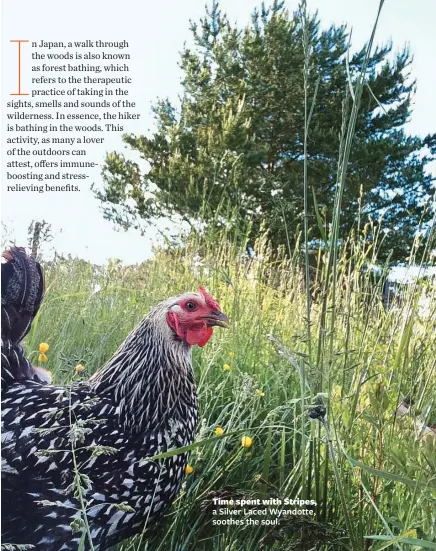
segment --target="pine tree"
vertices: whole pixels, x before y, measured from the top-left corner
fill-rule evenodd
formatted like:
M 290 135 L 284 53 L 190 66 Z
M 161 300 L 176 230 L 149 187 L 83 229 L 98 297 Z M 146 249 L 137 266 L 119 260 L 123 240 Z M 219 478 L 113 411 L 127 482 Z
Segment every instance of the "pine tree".
M 267 9 L 264 4 L 253 13 L 250 24 L 241 30 L 230 22 L 215 0 L 199 24 L 191 24 L 194 47 L 182 50 L 183 93 L 178 109 L 167 100 L 160 100 L 154 108 L 156 131 L 151 137 L 128 135 L 123 139 L 149 163 L 150 170 L 143 175 L 138 166 L 117 152 L 108 155 L 103 173 L 104 189 L 95 192 L 103 204 L 104 215 L 126 228 L 157 218 L 176 214 L 187 220 L 200 220 L 209 224 L 243 227 L 250 222 L 254 233 L 263 225 L 268 227 L 273 244 L 277 246 L 294 241 L 303 220 L 304 57 L 302 20 L 298 13 L 289 14 L 278 0 Z M 390 230 L 384 237 L 381 254 L 400 261 L 405 258 L 419 226 L 426 225 L 433 214 L 425 208 L 434 192 L 433 179 L 426 168 L 434 153 L 435 136 L 420 137 L 407 135 L 403 127 L 410 116 L 415 84 L 410 77 L 411 55 L 407 48 L 393 57 L 391 43 L 375 49 L 371 57 L 349 164 L 341 218 L 341 235 L 347 235 L 355 223 L 359 205 L 364 219 L 384 217 L 383 225 Z M 321 30 L 319 18 L 315 14 L 306 21 L 306 42 L 309 47 L 308 88 L 313 108 L 307 145 L 310 189 L 326 224 L 331 221 L 342 129 L 351 108 L 349 89 L 356 80 L 364 60 L 365 47 L 350 57 L 348 53 L 349 34 L 345 25 Z M 310 236 L 314 241 L 321 238 L 313 204 L 311 203 Z

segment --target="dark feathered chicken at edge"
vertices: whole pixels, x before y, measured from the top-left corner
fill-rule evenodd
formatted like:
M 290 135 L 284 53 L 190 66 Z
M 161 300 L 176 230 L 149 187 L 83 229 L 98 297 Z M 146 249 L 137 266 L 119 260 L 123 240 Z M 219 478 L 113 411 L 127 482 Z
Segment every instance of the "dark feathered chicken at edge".
M 20 379 L 37 379 L 37 373 L 25 356 L 24 351 L 20 344 L 22 340 L 30 329 L 32 321 L 39 309 L 44 294 L 44 280 L 40 265 L 31 258 L 27 256 L 23 248 L 14 248 L 9 251 L 4 252 L 2 256 L 7 262 L 1 265 L 2 311 L 1 316 L 2 387 Z
M 67 388 L 46 384 L 25 357 L 20 344 L 38 310 L 43 294 L 43 278 L 40 266 L 21 249 L 15 248 L 4 254 L 7 261 L 2 267 L 2 543 L 33 544 L 37 551 L 76 551 L 81 539 L 85 537 L 85 549 L 90 549 L 89 531 L 95 551 L 102 551 L 147 527 L 152 527 L 168 508 L 180 490 L 187 462 L 186 453 L 150 462 L 142 460 L 164 451 L 193 443 L 198 415 L 196 391 L 191 362 L 191 347 L 205 345 L 211 336 L 214 326 L 228 327 L 228 320 L 215 300 L 202 289 L 197 293 L 188 293 L 171 298 L 157 305 L 127 338 L 107 364 L 86 383 Z M 89 530 L 84 531 L 83 505 Z M 80 471 L 80 484 L 75 476 Z

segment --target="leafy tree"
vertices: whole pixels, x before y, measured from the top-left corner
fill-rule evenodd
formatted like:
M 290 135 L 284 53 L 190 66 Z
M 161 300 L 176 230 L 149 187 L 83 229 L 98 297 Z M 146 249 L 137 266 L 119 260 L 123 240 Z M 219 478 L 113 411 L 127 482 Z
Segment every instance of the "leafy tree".
M 317 14 L 307 18 L 304 32 L 300 13 L 289 14 L 280 2 L 275 0 L 270 8 L 262 7 L 254 12 L 249 25 L 241 29 L 231 23 L 215 1 L 199 24 L 191 23 L 193 48 L 185 47 L 181 55 L 183 93 L 178 108 L 164 98 L 153 107 L 157 129 L 152 136 L 124 135 L 124 141 L 148 163 L 150 169 L 143 174 L 138 165 L 116 152 L 108 154 L 103 172 L 104 188 L 95 192 L 103 205 L 104 216 L 125 227 L 140 226 L 142 222 L 177 214 L 186 220 L 240 228 L 249 223 L 256 232 L 262 224 L 268 226 L 273 245 L 292 244 L 303 219 L 303 175 L 304 77 L 305 73 L 312 112 L 307 148 L 310 192 L 310 212 L 315 213 L 314 197 L 326 224 L 331 222 L 339 152 L 344 125 L 351 108 L 350 88 L 356 81 L 364 60 L 365 47 L 347 59 L 349 36 L 346 26 L 334 26 L 322 31 Z M 410 116 L 415 83 L 409 77 L 411 57 L 407 48 L 393 57 L 392 43 L 375 49 L 371 56 L 351 153 L 342 205 L 341 234 L 347 234 L 355 223 L 359 208 L 363 218 L 384 216 L 384 225 L 391 229 L 384 237 L 382 253 L 400 260 L 405 257 L 419 225 L 429 223 L 432 213 L 424 209 L 433 193 L 433 179 L 426 169 L 434 153 L 435 136 L 420 137 L 407 135 L 403 127 Z M 310 237 L 315 240 L 322 238 L 314 213 L 310 220 Z

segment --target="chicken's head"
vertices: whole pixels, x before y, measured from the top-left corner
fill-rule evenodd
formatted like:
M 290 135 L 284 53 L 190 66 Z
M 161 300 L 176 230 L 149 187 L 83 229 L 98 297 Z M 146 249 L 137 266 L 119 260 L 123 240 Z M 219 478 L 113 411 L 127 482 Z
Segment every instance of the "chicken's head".
M 220 307 L 216 301 L 204 290 L 201 286 L 198 293 L 188 293 L 178 296 L 175 300 L 168 308 L 166 316 L 166 321 L 168 325 L 177 336 L 181 340 L 192 346 L 197 345 L 201 347 L 205 345 L 211 337 L 214 325 L 226 328 L 229 326 L 229 321 L 226 315 L 222 313 Z

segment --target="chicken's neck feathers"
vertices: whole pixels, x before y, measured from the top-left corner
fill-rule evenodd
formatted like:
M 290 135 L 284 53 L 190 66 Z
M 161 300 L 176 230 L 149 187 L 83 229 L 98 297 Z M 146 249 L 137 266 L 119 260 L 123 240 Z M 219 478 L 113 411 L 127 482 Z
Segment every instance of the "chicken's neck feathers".
M 179 341 L 168 326 L 159 311 L 152 311 L 127 338 L 112 358 L 90 380 L 91 388 L 99 395 L 110 396 L 117 405 L 120 421 L 125 429 L 131 432 L 142 432 L 150 430 L 170 427 L 180 422 L 186 429 L 188 438 L 193 435 L 197 421 L 197 402 L 195 384 L 192 370 L 191 349 L 186 343 Z

